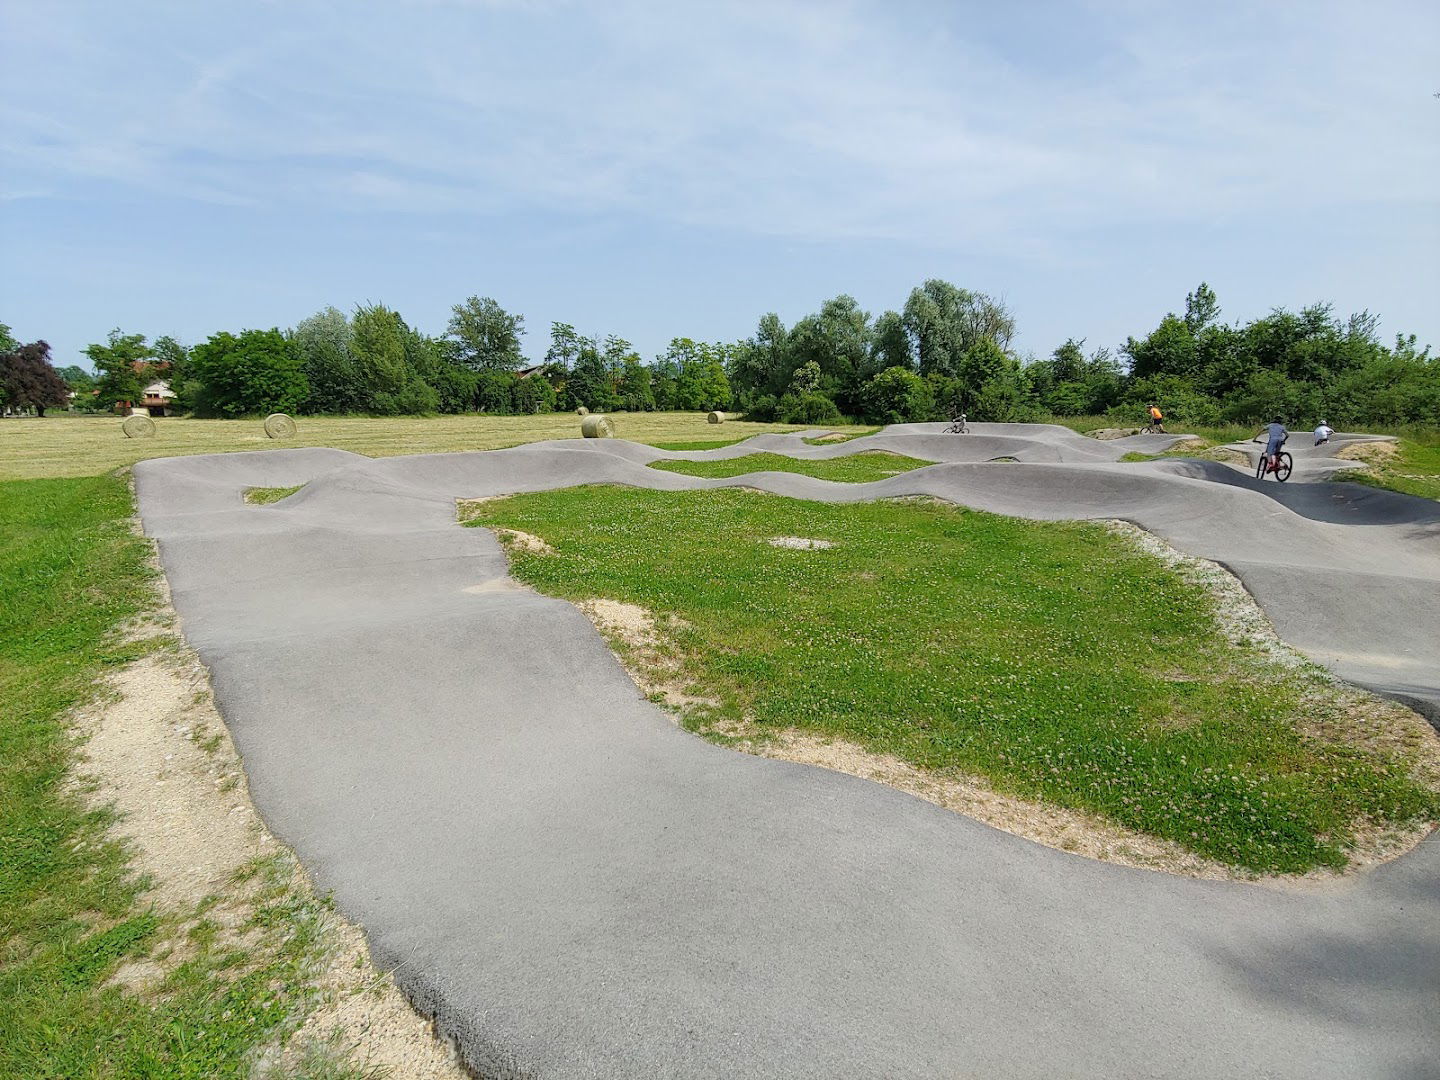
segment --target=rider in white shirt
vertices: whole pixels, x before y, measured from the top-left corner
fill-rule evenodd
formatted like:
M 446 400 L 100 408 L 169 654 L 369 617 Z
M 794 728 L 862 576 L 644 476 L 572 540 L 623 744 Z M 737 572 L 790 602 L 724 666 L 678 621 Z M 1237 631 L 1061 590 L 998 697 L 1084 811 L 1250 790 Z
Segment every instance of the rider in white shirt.
M 1318 446 L 1328 442 L 1330 437 L 1333 433 L 1333 429 L 1328 426 L 1325 420 L 1322 419 L 1314 432 L 1315 441 L 1314 445 Z

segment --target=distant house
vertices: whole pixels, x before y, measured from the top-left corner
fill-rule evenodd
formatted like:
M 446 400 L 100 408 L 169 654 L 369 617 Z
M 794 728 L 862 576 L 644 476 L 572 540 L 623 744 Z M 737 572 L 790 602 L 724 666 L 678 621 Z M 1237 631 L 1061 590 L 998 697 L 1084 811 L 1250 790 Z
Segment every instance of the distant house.
M 543 363 L 518 369 L 515 373 L 518 378 L 523 379 L 538 374 L 543 373 L 548 365 Z
M 152 416 L 165 416 L 170 414 L 175 396 L 168 381 L 163 379 L 155 379 L 143 388 L 140 406 Z
M 137 361 L 132 365 L 136 373 L 149 380 L 142 389 L 140 401 L 116 401 L 115 408 L 116 413 L 127 414 L 143 412 L 151 416 L 163 417 L 173 413 L 175 395 L 168 380 L 162 377 L 170 371 L 170 365 L 166 363 L 147 363 L 143 361 Z

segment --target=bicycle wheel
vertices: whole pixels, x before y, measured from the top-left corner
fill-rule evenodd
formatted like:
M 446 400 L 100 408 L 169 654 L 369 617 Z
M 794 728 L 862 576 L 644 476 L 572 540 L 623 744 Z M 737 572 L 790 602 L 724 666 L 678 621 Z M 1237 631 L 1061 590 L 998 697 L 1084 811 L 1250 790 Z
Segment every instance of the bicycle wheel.
M 1293 460 L 1290 454 L 1282 452 L 1278 457 L 1277 468 L 1275 474 L 1278 481 L 1283 482 L 1287 480 L 1291 474 L 1293 467 Z
M 1268 455 L 1261 453 L 1256 467 L 1255 476 L 1257 480 L 1263 480 L 1268 460 Z

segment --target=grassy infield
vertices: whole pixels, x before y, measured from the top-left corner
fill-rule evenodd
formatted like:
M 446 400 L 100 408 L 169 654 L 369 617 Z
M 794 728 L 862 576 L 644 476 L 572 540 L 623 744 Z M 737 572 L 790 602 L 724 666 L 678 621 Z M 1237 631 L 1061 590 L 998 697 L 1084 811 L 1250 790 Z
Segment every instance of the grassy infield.
M 623 599 L 684 620 L 668 645 L 688 678 L 721 703 L 686 720 L 698 731 L 740 716 L 842 736 L 932 769 L 979 771 L 1004 789 L 1096 811 L 1244 869 L 1279 872 L 1339 864 L 1356 819 L 1397 820 L 1440 813 L 1440 799 L 1410 780 L 1402 763 L 1298 735 L 1295 724 L 1318 673 L 1282 673 L 1255 663 L 1217 630 L 1206 595 L 1096 525 L 1030 523 L 919 502 L 829 506 L 735 491 L 675 493 L 593 488 L 528 495 L 484 505 L 479 523 L 522 529 L 548 539 L 557 556 L 515 555 L 517 575 L 550 593 Z M 93 696 L 96 677 L 156 644 L 122 643 L 115 628 L 151 605 L 145 544 L 127 530 L 131 500 L 123 478 L 107 475 L 0 482 L 0 758 L 0 1074 L 33 1077 L 245 1076 L 255 1052 L 305 1012 L 317 912 L 288 888 L 280 868 L 261 866 L 235 888 L 252 892 L 258 938 L 243 954 L 226 947 L 203 912 L 153 911 L 108 814 L 90 809 L 67 779 L 75 754 L 67 713 Z M 174 443 L 128 444 L 104 421 L 55 420 L 0 424 L 0 478 L 105 469 L 148 455 L 235 447 L 249 432 L 177 428 Z M 544 417 L 539 430 L 499 421 L 410 437 L 422 422 L 335 421 L 311 439 L 375 453 L 494 445 L 565 434 L 570 421 Z M 709 476 L 778 468 L 858 482 L 924 464 L 886 454 L 803 464 L 769 455 L 720 463 L 669 463 L 665 467 Z M 122 959 L 176 947 L 178 934 L 187 957 L 150 1000 L 105 983 Z M 646 418 L 646 435 L 688 448 L 719 443 L 690 418 Z M 780 550 L 762 541 L 780 534 L 833 539 L 834 550 Z M 321 1061 L 312 1075 L 357 1075 Z M 369 425 L 369 440 L 344 425 Z
M 76 748 L 66 715 L 94 695 L 96 678 L 165 644 L 167 637 L 126 642 L 115 628 L 154 608 L 148 545 L 129 530 L 132 500 L 125 479 L 111 475 L 91 478 L 15 481 L 0 486 L 0 705 L 0 966 L 0 1076 L 34 1078 L 246 1077 L 254 1052 L 304 1011 L 322 906 L 294 891 L 287 866 L 269 861 L 248 867 L 232 888 L 248 897 L 250 935 L 243 951 L 231 946 L 212 917 L 216 897 L 192 911 L 159 911 L 150 906 L 110 813 L 90 808 L 70 774 Z M 175 953 L 171 972 L 155 994 L 143 997 L 106 984 L 122 960 Z M 362 1073 L 314 1056 L 296 1075 L 339 1080 Z
M 575 600 L 599 596 L 641 605 L 671 627 L 665 649 L 695 695 L 721 703 L 685 716 L 688 726 L 724 741 L 723 730 L 742 720 L 838 736 L 931 770 L 980 773 L 1008 792 L 1095 812 L 1246 871 L 1283 873 L 1343 864 L 1358 821 L 1398 822 L 1440 813 L 1440 798 L 1411 778 L 1405 763 L 1299 734 L 1311 696 L 1326 693 L 1323 672 L 1262 661 L 1221 633 L 1209 595 L 1099 525 L 1035 523 L 910 500 L 836 506 L 733 490 L 675 493 L 592 486 L 480 503 L 474 523 L 537 534 L 557 551 L 553 556 L 512 549 L 515 576 L 547 593 Z M 727 477 L 773 463 L 752 458 L 710 463 L 666 463 L 668 470 Z M 765 541 L 779 535 L 830 540 L 837 546 L 820 552 L 778 548 Z M 788 469 L 835 479 L 841 462 L 789 462 Z M 885 455 L 887 473 L 907 460 Z

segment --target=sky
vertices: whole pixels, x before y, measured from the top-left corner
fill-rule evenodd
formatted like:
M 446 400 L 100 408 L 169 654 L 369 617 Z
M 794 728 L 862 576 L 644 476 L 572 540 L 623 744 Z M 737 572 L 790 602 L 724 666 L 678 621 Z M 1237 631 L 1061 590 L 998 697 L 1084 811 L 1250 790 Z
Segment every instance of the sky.
M 674 337 L 738 341 L 770 310 L 789 324 L 845 292 L 872 313 L 901 308 L 911 288 L 934 276 L 1003 299 L 1017 317 L 1019 351 L 1045 355 L 1070 336 L 1112 348 L 1151 329 L 1203 279 L 1217 292 L 1226 322 L 1320 301 L 1381 316 L 1381 329 L 1440 345 L 1440 12 L 1433 2 L 1302 3 L 996 2 L 733 2 L 506 0 L 7 1 L 0 13 L 0 317 L 22 340 L 47 339 L 62 366 L 114 327 L 194 343 L 217 331 L 289 326 L 323 307 L 383 301 L 427 333 L 442 333 L 453 304 L 486 295 L 525 317 L 527 355 L 543 357 L 552 320 L 629 339 L 649 358 Z

